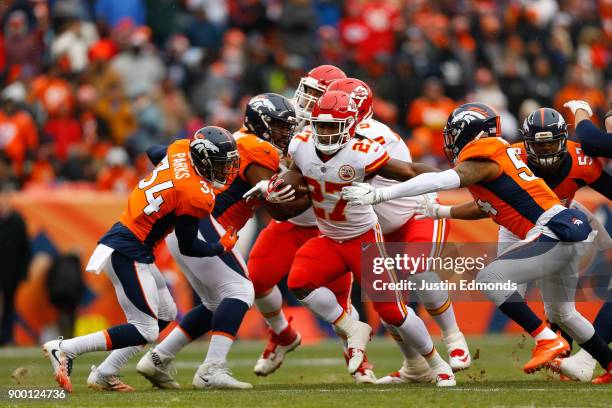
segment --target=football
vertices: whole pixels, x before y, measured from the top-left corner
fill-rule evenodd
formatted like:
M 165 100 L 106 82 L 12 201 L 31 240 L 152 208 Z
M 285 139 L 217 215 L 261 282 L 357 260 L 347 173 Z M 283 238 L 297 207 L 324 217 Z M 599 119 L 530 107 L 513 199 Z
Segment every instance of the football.
M 284 171 L 279 174 L 279 178 L 283 180 L 283 185 L 281 186 L 291 185 L 295 191 L 296 200 L 300 199 L 305 195 L 309 194 L 308 184 L 303 176 L 299 171 L 289 169 Z
M 295 199 L 289 202 L 277 204 L 267 202 L 266 207 L 271 210 L 270 212 L 275 219 L 286 219 L 294 217 L 302 213 L 311 206 L 311 201 L 308 186 L 306 181 L 300 172 L 293 170 L 285 170 L 279 174 L 279 178 L 283 180 L 283 182 L 279 188 L 282 188 L 287 185 L 291 185 L 295 191 Z

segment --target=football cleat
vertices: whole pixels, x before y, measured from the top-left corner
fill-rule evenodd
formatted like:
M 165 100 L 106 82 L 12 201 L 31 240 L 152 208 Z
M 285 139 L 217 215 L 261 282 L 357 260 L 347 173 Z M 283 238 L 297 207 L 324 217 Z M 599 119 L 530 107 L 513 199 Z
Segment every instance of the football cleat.
M 193 379 L 193 387 L 197 389 L 250 389 L 254 387 L 251 384 L 239 381 L 234 378 L 230 370 L 228 369 L 225 361 L 204 363 L 198 367 Z
M 54 378 L 63 389 L 70 393 L 74 392 L 70 377 L 72 369 L 73 359 L 63 352 L 60 347 L 62 338 L 47 342 L 42 346 L 46 357 L 50 360 L 54 374 Z
M 155 386 L 162 389 L 178 389 L 181 387 L 172 376 L 177 372 L 172 363 L 172 359 L 164 358 L 157 352 L 153 350 L 149 350 L 139 361 L 136 367 L 137 372 L 144 376 L 146 378 Z
M 524 372 L 529 374 L 539 370 L 547 365 L 557 357 L 565 355 L 570 351 L 570 347 L 566 340 L 560 335 L 558 333 L 556 339 L 546 340 L 538 340 L 532 352 L 532 357 L 525 365 L 523 369 Z
M 555 358 L 549 365 L 552 371 L 559 373 L 561 376 L 565 376 L 572 380 L 583 382 L 590 382 L 593 376 L 597 363 L 586 351 L 582 350 L 572 356 L 567 358 Z
M 87 384 L 90 389 L 98 391 L 132 392 L 136 390 L 134 388 L 122 382 L 117 375 L 111 375 L 105 376 L 99 373 L 95 365 L 92 365 L 90 374 L 87 379 Z
M 436 386 L 441 387 L 451 387 L 456 385 L 456 380 L 452 369 L 449 364 L 442 360 L 437 366 L 431 367 L 432 374 L 435 380 Z
M 596 378 L 591 382 L 594 384 L 607 384 L 612 383 L 612 363 L 610 363 L 607 368 L 607 371 L 603 374 Z
M 356 372 L 352 376 L 356 384 L 372 384 L 376 383 L 377 379 L 373 371 L 373 364 L 367 361 L 367 357 L 366 357 Z M 347 352 L 344 352 L 344 358 L 348 366 L 349 358 Z
M 289 324 L 281 333 L 277 334 L 272 330 L 270 328 L 270 338 L 262 354 L 255 364 L 254 369 L 255 374 L 259 376 L 266 376 L 277 370 L 282 364 L 287 353 L 296 349 L 301 343 L 301 335 L 291 327 L 291 317 L 289 320 Z
M 431 383 L 434 379 L 433 373 L 426 360 L 421 357 L 408 360 L 404 359 L 402 366 L 399 370 L 377 380 L 375 384 L 392 384 L 415 383 Z
M 360 367 L 366 358 L 365 352 L 366 346 L 372 335 L 372 328 L 366 323 L 359 321 L 353 321 L 350 327 L 349 332 L 345 333 L 347 339 L 348 369 L 349 374 L 354 374 Z
M 443 338 L 443 342 L 445 343 L 449 356 L 449 364 L 454 372 L 466 369 L 470 367 L 472 360 L 465 338 L 461 332 L 457 332 Z

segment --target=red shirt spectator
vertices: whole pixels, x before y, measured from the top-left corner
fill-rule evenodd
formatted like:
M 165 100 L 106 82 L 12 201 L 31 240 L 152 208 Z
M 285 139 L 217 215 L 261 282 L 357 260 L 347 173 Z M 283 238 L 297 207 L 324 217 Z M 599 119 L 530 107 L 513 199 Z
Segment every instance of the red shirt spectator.
M 48 120 L 44 127 L 43 132 L 52 137 L 55 147 L 55 154 L 58 159 L 62 161 L 68 159 L 69 147 L 73 144 L 81 141 L 81 130 L 79 122 L 75 118 L 66 117 Z

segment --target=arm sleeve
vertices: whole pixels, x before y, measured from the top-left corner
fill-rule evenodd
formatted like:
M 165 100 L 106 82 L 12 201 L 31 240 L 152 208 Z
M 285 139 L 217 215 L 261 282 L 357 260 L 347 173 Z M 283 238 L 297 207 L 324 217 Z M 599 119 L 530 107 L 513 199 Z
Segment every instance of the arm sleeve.
M 150 161 L 156 166 L 157 166 L 166 155 L 168 146 L 162 145 L 154 145 L 152 146 L 146 150 L 146 153 Z
M 589 184 L 589 186 L 610 200 L 612 197 L 612 177 L 606 171 L 602 171 L 600 176 L 593 182 Z
M 185 215 L 181 215 L 176 218 L 175 230 L 178 242 L 179 249 L 182 255 L 193 257 L 210 257 L 219 255 L 224 252 L 223 246 L 217 242 L 211 243 L 201 240 L 197 237 L 198 229 L 198 219 L 192 216 Z
M 589 120 L 583 120 L 576 126 L 576 134 L 578 137 L 584 151 L 587 155 L 595 157 L 601 157 L 612 158 L 612 134 L 604 132 L 598 128 Z
M 405 182 L 399 183 L 382 189 L 383 200 L 386 201 L 401 197 L 406 197 L 419 195 L 438 191 L 455 189 L 460 187 L 460 178 L 455 170 L 452 169 L 441 172 L 433 173 L 423 173 Z

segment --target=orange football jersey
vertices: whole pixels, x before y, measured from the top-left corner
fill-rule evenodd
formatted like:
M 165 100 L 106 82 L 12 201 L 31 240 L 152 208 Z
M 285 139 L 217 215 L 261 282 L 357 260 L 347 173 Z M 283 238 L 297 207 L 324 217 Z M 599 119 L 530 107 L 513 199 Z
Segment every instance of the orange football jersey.
M 536 175 L 543 178 L 548 185 L 560 199 L 563 205 L 569 206 L 574 197 L 577 190 L 596 181 L 602 174 L 603 168 L 601 160 L 589 156 L 584 153 L 580 144 L 572 141 L 567 141 L 567 154 L 558 170 L 550 176 L 539 172 L 537 167 L 532 169 Z M 516 143 L 511 146 L 516 148 L 524 162 L 527 163 L 527 155 L 523 143 Z
M 498 176 L 489 181 L 482 181 L 468 188 L 481 210 L 488 213 L 496 223 L 503 226 L 522 239 L 524 239 L 528 231 L 533 228 L 538 218 L 547 210 L 561 202 L 543 179 L 536 177 L 521 159 L 517 150 L 504 140 L 500 138 L 489 137 L 475 140 L 467 144 L 459 154 L 458 163 L 468 160 L 490 160 L 498 164 L 500 169 Z
M 211 213 L 215 203 L 215 197 L 212 186 L 195 172 L 189 158 L 189 140 L 178 140 L 168 147 L 167 154 L 150 175 L 141 180 L 130 194 L 127 207 L 120 217 L 120 222 L 126 227 L 148 248 L 152 248 L 166 236 L 174 227 L 176 215 L 189 215 L 200 219 Z
M 277 149 L 268 142 L 250 133 L 244 128 L 234 134 L 237 146 L 240 156 L 240 167 L 238 175 L 230 182 L 228 186 L 217 194 L 216 200 L 216 204 L 212 213 L 216 220 L 226 229 L 231 225 L 237 230 L 241 229 L 252 216 L 255 210 L 259 204 L 259 200 L 251 200 L 247 201 L 241 197 L 252 187 L 245 174 L 246 170 L 253 164 L 257 164 L 276 172 L 279 167 L 280 156 Z

